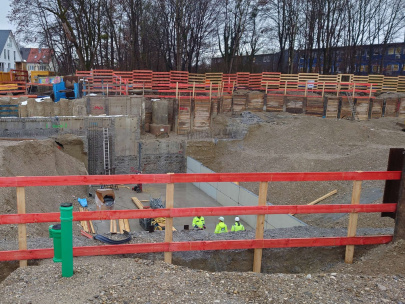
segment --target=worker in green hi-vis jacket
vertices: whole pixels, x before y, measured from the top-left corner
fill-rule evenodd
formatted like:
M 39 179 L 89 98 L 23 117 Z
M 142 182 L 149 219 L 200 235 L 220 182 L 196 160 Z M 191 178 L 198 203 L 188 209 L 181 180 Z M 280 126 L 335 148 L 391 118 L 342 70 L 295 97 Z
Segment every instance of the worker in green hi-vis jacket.
M 244 225 L 240 223 L 240 219 L 239 217 L 235 217 L 235 224 L 232 226 L 231 231 L 244 231 L 245 229 Z
M 219 217 L 219 222 L 216 226 L 215 233 L 217 234 L 221 233 L 228 232 L 227 226 L 224 222 L 224 218 L 223 217 Z
M 192 227 L 196 229 L 200 229 L 201 230 L 206 229 L 205 222 L 205 221 L 204 217 L 200 216 L 196 216 L 196 218 L 195 216 L 192 223 Z

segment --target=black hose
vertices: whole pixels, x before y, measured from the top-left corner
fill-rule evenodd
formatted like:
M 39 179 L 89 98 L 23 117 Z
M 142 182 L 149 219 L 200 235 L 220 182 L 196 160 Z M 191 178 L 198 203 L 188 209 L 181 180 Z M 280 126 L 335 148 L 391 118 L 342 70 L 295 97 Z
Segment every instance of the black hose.
M 113 240 L 102 235 L 97 234 L 97 235 L 94 236 L 94 239 L 98 240 L 105 243 L 114 245 L 123 244 L 128 242 L 132 239 L 131 235 L 129 235 L 129 233 L 125 231 L 124 234 L 129 236 L 126 239 L 118 240 Z

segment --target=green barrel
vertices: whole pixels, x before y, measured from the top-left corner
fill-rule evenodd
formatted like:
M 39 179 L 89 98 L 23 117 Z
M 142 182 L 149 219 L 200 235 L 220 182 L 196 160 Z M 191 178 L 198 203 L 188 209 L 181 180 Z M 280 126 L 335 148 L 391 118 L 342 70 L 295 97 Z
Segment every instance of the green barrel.
M 73 212 L 73 208 L 72 203 L 64 203 L 60 205 L 60 209 L 61 217 L 60 215 L 61 223 L 61 240 L 62 262 L 62 277 L 71 277 L 73 274 L 73 233 L 72 228 Z
M 61 251 L 62 253 L 61 242 L 61 225 L 59 224 L 55 224 L 57 225 L 53 225 L 49 226 L 49 232 L 50 238 L 54 239 L 53 240 L 54 250 L 54 255 L 53 260 L 55 263 L 58 262 L 62 262 L 62 258 Z

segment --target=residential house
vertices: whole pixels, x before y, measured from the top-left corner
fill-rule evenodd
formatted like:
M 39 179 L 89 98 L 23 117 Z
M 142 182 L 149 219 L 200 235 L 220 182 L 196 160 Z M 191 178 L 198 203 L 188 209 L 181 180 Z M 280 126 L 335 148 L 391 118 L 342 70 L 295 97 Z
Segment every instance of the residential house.
M 26 62 L 27 69 L 30 75 L 32 71 L 54 71 L 54 65 L 52 59 L 52 50 L 48 48 L 21 48 L 20 52 L 21 52 L 22 57 Z
M 20 54 L 18 45 L 11 30 L 0 30 L 0 72 L 7 72 L 13 69 L 16 69 L 16 62 L 21 62 L 22 60 L 21 54 Z

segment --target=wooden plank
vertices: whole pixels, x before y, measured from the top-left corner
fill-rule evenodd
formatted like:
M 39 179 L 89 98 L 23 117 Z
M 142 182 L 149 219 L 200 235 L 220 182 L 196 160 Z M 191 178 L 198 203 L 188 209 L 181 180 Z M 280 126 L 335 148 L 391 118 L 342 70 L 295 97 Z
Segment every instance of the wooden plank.
M 174 183 L 168 183 L 166 186 L 166 209 L 172 209 L 174 204 Z M 168 243 L 172 242 L 173 238 L 173 218 L 171 217 L 166 217 L 165 240 L 165 242 L 169 242 Z M 172 252 L 166 251 L 164 254 L 164 261 L 167 263 L 171 264 L 172 262 Z M 168 173 L 171 174 L 173 173 Z
M 337 189 L 335 190 L 334 190 L 319 198 L 307 204 L 308 205 L 314 205 L 327 198 L 337 193 Z M 293 215 L 295 214 L 291 214 L 289 215 Z
M 261 206 L 265 206 L 267 202 L 267 200 L 268 182 L 260 182 L 259 188 L 259 192 L 258 205 Z M 255 240 L 259 240 L 263 239 L 264 231 L 264 227 L 265 215 L 263 214 L 259 214 L 261 215 L 257 215 L 256 234 Z M 263 248 L 258 248 L 254 250 L 253 272 L 260 273 L 261 271 L 262 249 Z
M 128 219 L 124 219 L 124 227 L 127 232 L 130 232 L 129 220 Z
M 117 254 L 143 253 L 154 252 L 164 252 L 168 250 L 177 251 L 225 250 L 242 249 L 267 248 L 288 248 L 311 247 L 344 246 L 348 244 L 357 245 L 363 245 L 386 244 L 392 241 L 393 237 L 390 235 L 382 235 L 380 236 L 340 237 L 304 238 L 288 239 L 240 240 L 200 241 L 185 242 L 128 244 L 109 246 L 102 245 L 96 246 L 74 247 L 73 252 L 74 257 L 81 256 L 112 255 Z M 0 251 L 0 261 L 7 261 L 27 259 L 44 259 L 53 257 L 53 248 L 39 249 L 19 251 L 18 250 Z
M 131 198 L 133 202 L 137 207 L 139 209 L 144 209 L 144 206 L 141 202 L 137 197 L 131 197 Z
M 351 203 L 352 205 L 356 205 L 360 204 L 360 197 L 361 193 L 362 181 L 354 181 L 353 184 L 352 198 Z M 358 213 L 354 212 L 349 215 L 348 237 L 354 237 L 356 234 L 358 217 Z M 353 263 L 354 247 L 354 245 L 347 245 L 346 248 L 345 259 L 345 263 L 349 263 L 349 264 Z
M 277 214 L 287 214 L 292 213 L 299 214 L 322 213 L 339 213 L 362 212 L 368 213 L 373 212 L 395 212 L 398 204 L 392 203 L 390 204 L 350 205 L 345 204 L 327 205 L 304 205 L 260 206 L 254 206 L 246 207 L 242 206 L 226 207 L 220 207 L 176 208 L 170 210 L 166 209 L 123 210 L 103 211 L 73 212 L 73 221 L 90 220 L 101 220 L 118 219 L 124 217 L 134 219 L 138 218 L 173 217 L 193 217 L 199 214 L 205 214 L 209 216 L 232 215 Z M 60 213 L 32 213 L 28 214 L 14 214 L 0 215 L 0 224 L 40 223 L 43 222 L 60 222 Z
M 17 213 L 20 214 L 25 214 L 26 212 L 25 190 L 25 188 L 23 187 L 17 187 Z M 18 224 L 18 238 L 19 250 L 27 250 L 27 239 L 26 224 Z M 20 260 L 19 266 L 22 267 L 27 267 L 27 260 Z
M 245 173 L 198 173 L 192 174 L 180 173 L 169 176 L 166 174 L 147 174 L 125 175 L 112 175 L 74 176 L 42 176 L 20 177 L 0 177 L 0 187 L 48 186 L 83 185 L 106 184 L 131 184 L 142 183 L 146 184 L 153 183 L 174 183 L 207 182 L 251 182 L 270 181 L 274 182 L 299 181 L 361 180 L 377 180 L 400 179 L 401 173 L 396 171 L 370 171 L 366 172 L 301 172 Z
M 119 219 L 118 221 L 120 234 L 123 234 L 125 229 L 124 219 L 123 221 L 123 219 Z

